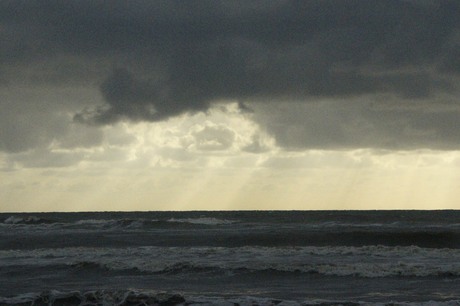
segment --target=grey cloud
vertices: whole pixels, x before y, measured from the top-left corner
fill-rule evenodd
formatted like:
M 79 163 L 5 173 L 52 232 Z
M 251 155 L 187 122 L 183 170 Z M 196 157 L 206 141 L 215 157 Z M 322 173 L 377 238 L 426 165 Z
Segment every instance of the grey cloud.
M 101 91 L 108 105 L 76 114 L 75 119 L 81 122 L 91 121 L 97 123 L 112 123 L 123 119 L 152 121 L 156 121 L 160 120 L 189 111 L 203 111 L 208 109 L 209 105 L 207 102 L 200 100 L 193 101 L 193 96 L 187 97 L 180 93 L 172 94 L 168 88 L 168 84 L 164 84 L 160 81 L 136 78 L 127 69 L 116 69 L 100 86 Z
M 14 103 L 9 103 L 9 101 L 0 101 L 0 105 L 2 112 L 0 115 L 0 150 L 11 152 L 19 152 L 38 147 L 44 148 L 51 144 L 53 139 L 59 137 L 62 132 L 65 128 L 65 124 L 61 118 L 52 118 L 46 111 L 42 111 L 37 105 L 28 105 L 23 101 L 19 100 Z
M 65 130 L 61 130 L 58 137 L 55 138 L 58 147 L 66 149 L 85 148 L 89 148 L 99 146 L 104 140 L 104 135 L 101 129 L 89 127 L 76 126 L 76 124 L 70 124 L 66 126 Z
M 404 148 L 405 141 L 415 141 L 414 146 L 444 146 L 423 133 L 417 138 L 397 137 L 394 126 L 425 130 L 424 121 L 447 146 L 458 146 L 459 141 L 452 137 L 452 127 L 445 127 L 442 116 L 426 115 L 422 112 L 399 114 L 377 114 L 361 104 L 352 102 L 361 96 L 388 95 L 399 97 L 401 104 L 409 104 L 416 100 L 426 101 L 442 95 L 458 96 L 460 72 L 458 58 L 460 23 L 460 2 L 452 0 L 439 1 L 377 0 L 234 1 L 112 1 L 108 4 L 95 1 L 0 1 L 0 73 L 5 81 L 20 80 L 36 84 L 66 86 L 79 83 L 98 87 L 104 103 L 82 105 L 73 118 L 77 121 L 99 125 L 112 124 L 120 120 L 157 121 L 188 112 L 206 111 L 215 100 L 231 99 L 240 101 L 242 106 L 267 101 L 259 118 L 275 110 L 272 102 L 300 101 L 310 103 L 325 98 L 342 99 L 345 109 L 324 108 L 314 116 L 303 112 L 309 123 L 281 121 L 282 114 L 270 116 L 275 122 L 260 119 L 283 146 L 318 147 L 389 146 L 393 141 Z M 10 140 L 14 133 L 1 137 L 7 150 L 24 150 L 24 146 Z M 363 129 L 370 126 L 386 140 L 367 136 Z M 297 107 L 285 102 L 285 117 L 290 117 Z M 353 130 L 354 136 L 347 136 Z
M 61 90 L 56 93 L 48 94 L 49 89 L 31 89 L 25 90 L 20 87 L 15 89 L 11 88 L 0 92 L 0 151 L 12 153 L 17 153 L 35 149 L 43 150 L 53 145 L 63 148 L 86 148 L 99 145 L 103 140 L 102 130 L 98 127 L 88 127 L 72 123 L 70 115 L 73 107 L 62 100 L 75 99 L 73 90 Z M 85 95 L 79 91 L 80 95 L 84 97 Z
M 202 129 L 194 133 L 193 134 L 196 144 L 198 150 L 209 151 L 225 150 L 231 147 L 235 139 L 235 133 L 230 129 L 223 126 L 207 126 Z
M 460 130 L 457 125 L 460 120 L 460 106 L 450 107 L 441 104 L 439 108 L 413 105 L 409 110 L 404 105 L 400 108 L 397 106 L 386 109 L 375 109 L 372 96 L 362 99 L 350 101 L 336 100 L 326 100 L 316 103 L 292 103 L 288 106 L 272 104 L 269 109 L 264 105 L 250 104 L 255 110 L 256 120 L 267 128 L 268 132 L 275 136 L 279 145 L 288 149 L 297 150 L 306 148 L 325 149 L 375 148 L 396 150 L 415 149 L 425 148 L 450 150 L 459 148 Z M 418 99 L 404 102 L 416 104 L 420 102 Z
M 66 167 L 78 164 L 84 157 L 84 154 L 80 152 L 53 152 L 46 149 L 33 150 L 35 151 L 24 152 L 17 154 L 9 156 L 9 163 L 16 164 L 20 164 L 20 167 L 33 168 L 55 168 Z
M 242 148 L 243 151 L 251 153 L 261 153 L 266 152 L 270 150 L 270 147 L 265 143 L 263 139 L 261 139 L 260 135 L 254 135 L 252 138 L 252 140 L 251 144 L 247 145 L 248 146 Z
M 100 145 L 103 140 L 103 135 L 101 130 L 97 128 L 76 127 L 68 124 L 67 120 L 58 116 L 39 114 L 29 114 L 26 116 L 14 116 L 11 121 L 4 117 L 0 123 L 0 150 L 11 153 L 18 153 L 31 150 L 45 150 L 53 145 L 65 149 L 88 148 Z

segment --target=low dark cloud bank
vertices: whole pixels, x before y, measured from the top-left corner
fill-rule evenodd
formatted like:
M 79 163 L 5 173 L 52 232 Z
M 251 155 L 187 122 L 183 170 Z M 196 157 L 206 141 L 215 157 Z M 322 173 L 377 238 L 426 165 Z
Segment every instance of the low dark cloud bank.
M 460 47 L 460 1 L 402 0 L 239 1 L 0 1 L 0 90 L 5 90 L 18 80 L 34 86 L 70 86 L 74 84 L 98 86 L 105 105 L 81 106 L 74 116 L 75 121 L 98 125 L 111 124 L 121 120 L 144 121 L 158 121 L 188 112 L 206 111 L 215 100 L 232 99 L 248 104 L 257 103 L 255 118 L 274 134 L 281 146 L 302 148 L 380 147 L 397 148 L 460 148 L 459 110 Z M 336 101 L 315 109 L 315 117 L 307 111 L 322 98 Z M 305 108 L 289 108 L 293 101 L 306 104 Z M 6 109 L 1 117 L 10 115 Z

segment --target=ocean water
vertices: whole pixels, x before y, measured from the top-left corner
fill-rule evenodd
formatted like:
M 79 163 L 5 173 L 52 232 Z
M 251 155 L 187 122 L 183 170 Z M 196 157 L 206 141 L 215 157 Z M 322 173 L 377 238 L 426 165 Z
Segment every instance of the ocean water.
M 130 212 L 11 214 L 0 214 L 0 305 L 460 305 L 460 211 L 241 211 L 211 212 L 197 211 L 193 212 Z

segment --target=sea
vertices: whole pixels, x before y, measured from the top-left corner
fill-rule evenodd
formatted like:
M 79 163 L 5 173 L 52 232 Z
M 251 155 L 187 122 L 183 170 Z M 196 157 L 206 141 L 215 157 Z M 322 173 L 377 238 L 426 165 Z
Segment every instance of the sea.
M 0 213 L 0 305 L 247 305 L 460 305 L 460 211 L 452 210 L 434 211 L 198 211 L 176 212 L 88 212 L 66 213 Z

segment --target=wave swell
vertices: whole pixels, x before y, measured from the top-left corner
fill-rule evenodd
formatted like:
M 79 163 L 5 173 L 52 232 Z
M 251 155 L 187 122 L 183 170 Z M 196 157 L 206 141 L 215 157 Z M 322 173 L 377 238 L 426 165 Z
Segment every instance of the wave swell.
M 0 306 L 15 305 L 39 305 L 60 306 L 64 305 L 68 306 L 87 305 L 117 305 L 121 306 L 128 305 L 177 305 L 185 302 L 184 297 L 178 294 L 173 294 L 137 291 L 108 291 L 104 290 L 98 291 L 90 291 L 82 293 L 78 291 L 70 292 L 62 292 L 53 290 L 39 293 L 30 293 L 8 298 L 0 298 Z
M 68 306 L 95 306 L 103 305 L 120 306 L 137 305 L 147 306 L 154 305 L 158 306 L 193 305 L 227 305 L 250 306 L 272 306 L 276 305 L 305 306 L 387 306 L 450 306 L 459 305 L 460 300 L 404 302 L 391 301 L 387 302 L 367 302 L 348 300 L 329 300 L 315 299 L 298 301 L 296 300 L 285 300 L 261 297 L 247 296 L 222 297 L 208 296 L 185 296 L 181 294 L 162 292 L 156 292 L 144 290 L 100 290 L 83 292 L 77 291 L 65 292 L 54 290 L 37 293 L 29 293 L 11 297 L 0 297 L 0 306 L 36 305 L 59 306 L 65 305 Z
M 11 216 L 7 218 L 1 223 L 10 225 L 23 224 L 35 225 L 40 224 L 47 224 L 56 223 L 52 220 L 38 217 L 34 216 L 19 217 L 17 216 Z
M 421 248 L 413 246 L 407 247 L 370 246 L 362 247 L 254 247 L 227 248 L 219 247 L 155 247 L 120 248 L 73 248 L 39 249 L 28 251 L 14 250 L 0 251 L 0 261 L 5 268 L 21 266 L 40 267 L 70 267 L 74 270 L 92 270 L 120 272 L 186 275 L 193 273 L 229 273 L 234 274 L 252 272 L 287 272 L 342 276 L 353 276 L 370 278 L 383 277 L 460 277 L 460 249 L 439 249 Z
M 71 222 L 65 222 L 49 219 L 42 218 L 35 216 L 10 216 L 2 221 L 0 219 L 0 225 L 4 227 L 11 227 L 35 230 L 40 229 L 54 229 L 59 228 L 73 230 L 89 230 L 134 229 L 165 228 L 163 229 L 176 228 L 185 228 L 205 226 L 214 226 L 233 224 L 236 221 L 223 219 L 202 217 L 194 218 L 171 218 L 163 220 L 155 219 L 145 219 L 141 218 L 135 219 L 126 218 L 116 219 L 83 219 Z

